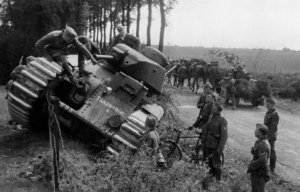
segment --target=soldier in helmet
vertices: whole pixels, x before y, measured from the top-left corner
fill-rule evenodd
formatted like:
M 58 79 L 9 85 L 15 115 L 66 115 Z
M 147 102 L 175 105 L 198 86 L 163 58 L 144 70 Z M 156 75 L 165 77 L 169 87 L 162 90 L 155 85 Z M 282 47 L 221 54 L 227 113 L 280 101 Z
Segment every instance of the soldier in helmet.
M 71 27 L 67 27 L 64 29 L 51 32 L 37 41 L 35 45 L 35 47 L 38 53 L 38 56 L 42 56 L 47 58 L 47 60 L 51 61 L 53 60 L 58 63 L 62 65 L 62 67 L 72 83 L 75 83 L 75 78 L 74 78 L 69 66 L 68 63 L 66 56 L 68 51 L 68 46 L 72 44 L 89 59 L 91 60 L 93 64 L 97 64 L 97 62 L 90 52 L 89 52 L 83 44 L 79 42 L 78 37 L 75 31 Z
M 268 132 L 268 128 L 264 125 L 260 124 L 256 124 L 256 129 L 254 133 L 257 140 L 251 150 L 251 154 L 253 155 L 253 159 L 249 165 L 248 164 L 248 168 L 247 173 L 251 173 L 251 180 L 252 192 L 264 192 L 266 182 L 269 181 L 270 177 L 269 169 L 268 164 L 268 160 L 270 156 L 270 146 L 267 140 L 266 136 Z
M 140 39 L 128 33 L 126 33 L 124 27 L 122 25 L 118 25 L 116 28 L 118 32 L 118 34 L 113 40 L 111 44 L 108 48 L 107 50 L 107 54 L 109 54 L 111 51 L 112 47 L 113 47 L 119 43 L 121 43 L 125 44 L 134 49 L 137 51 L 141 50 L 140 49 Z
M 264 118 L 264 125 L 267 126 L 268 130 L 269 130 L 266 136 L 266 137 L 268 140 L 271 148 L 270 161 L 270 169 L 272 174 L 275 174 L 276 161 L 277 159 L 275 148 L 275 142 L 277 139 L 277 133 L 279 120 L 279 116 L 276 110 L 276 100 L 273 98 L 270 97 L 266 99 L 266 106 L 268 110 Z
M 160 142 L 160 137 L 156 130 L 157 124 L 157 118 L 151 114 L 147 116 L 145 123 L 145 127 L 146 131 L 142 136 L 140 139 L 141 143 L 145 143 L 151 150 L 149 155 L 156 156 L 157 160 L 157 165 L 160 167 L 167 168 L 166 164 L 165 163 L 164 158 L 159 148 Z
M 204 89 L 203 93 L 200 97 L 197 103 L 197 108 L 200 109 L 199 113 L 200 115 L 201 111 L 203 108 L 206 102 L 205 99 L 206 99 L 206 95 L 208 94 L 212 94 L 212 87 L 210 83 L 206 83 L 204 87 Z

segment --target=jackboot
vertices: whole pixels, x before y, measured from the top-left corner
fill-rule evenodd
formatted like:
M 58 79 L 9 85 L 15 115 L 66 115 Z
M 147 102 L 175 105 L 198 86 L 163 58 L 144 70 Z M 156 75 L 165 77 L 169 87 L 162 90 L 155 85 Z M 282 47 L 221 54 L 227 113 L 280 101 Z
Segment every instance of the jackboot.
M 270 159 L 270 169 L 271 173 L 274 173 L 275 172 L 276 164 L 276 159 Z
M 70 81 L 73 85 L 76 85 L 77 79 L 72 75 L 68 76 L 68 77 Z
M 222 175 L 222 170 L 219 168 L 215 168 L 215 177 L 217 181 L 221 181 Z

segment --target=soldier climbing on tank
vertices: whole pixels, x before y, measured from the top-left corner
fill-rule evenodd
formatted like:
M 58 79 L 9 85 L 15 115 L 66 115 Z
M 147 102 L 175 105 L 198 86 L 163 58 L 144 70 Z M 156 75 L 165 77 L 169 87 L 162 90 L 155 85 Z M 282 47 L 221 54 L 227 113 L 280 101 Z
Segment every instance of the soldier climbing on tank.
M 91 60 L 93 64 L 97 64 L 97 62 L 90 52 L 89 52 L 83 44 L 79 42 L 77 34 L 71 27 L 66 27 L 66 28 L 62 30 L 58 30 L 51 32 L 37 41 L 35 45 L 37 51 L 39 55 L 47 58 L 47 60 L 52 61 L 52 60 L 62 65 L 62 69 L 63 68 L 71 83 L 75 83 L 76 79 L 74 78 L 69 66 L 68 63 L 66 56 L 68 51 L 68 46 L 72 44 L 81 52 L 85 55 L 86 58 Z
M 113 47 L 119 43 L 121 43 L 125 44 L 134 49 L 137 51 L 140 51 L 140 39 L 128 33 L 126 33 L 124 27 L 122 25 L 118 25 L 116 28 L 118 32 L 118 34 L 113 40 L 111 44 L 108 48 L 107 50 L 107 54 L 109 54 L 111 51 L 112 47 Z
M 89 38 L 85 36 L 79 36 L 78 38 L 79 42 L 83 44 L 86 48 L 93 56 L 95 59 L 96 57 L 96 55 L 101 55 L 101 52 L 99 47 Z M 78 50 L 77 49 L 78 53 L 78 63 L 79 73 L 79 77 L 86 76 L 93 74 L 94 73 L 85 70 L 85 62 L 86 58 L 84 54 Z M 72 48 L 76 48 L 73 44 L 72 47 Z
M 229 100 L 233 101 L 232 102 L 232 106 L 233 104 L 232 109 L 235 110 L 236 108 L 236 104 L 235 97 L 236 91 L 235 84 L 235 80 L 232 75 L 232 73 L 229 73 L 228 76 L 228 81 L 226 85 L 225 86 L 226 90 L 226 94 L 225 107 L 229 106 L 228 105 Z

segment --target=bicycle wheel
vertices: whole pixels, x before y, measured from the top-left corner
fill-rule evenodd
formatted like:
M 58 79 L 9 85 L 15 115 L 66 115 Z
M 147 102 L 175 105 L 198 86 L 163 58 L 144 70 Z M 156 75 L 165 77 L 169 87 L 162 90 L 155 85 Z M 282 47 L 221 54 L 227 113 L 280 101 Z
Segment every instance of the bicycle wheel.
M 182 157 L 182 152 L 180 148 L 174 141 L 170 140 L 165 140 L 167 141 L 162 142 L 162 144 L 160 148 L 165 159 L 166 159 L 166 163 L 168 167 L 171 167 L 175 161 L 179 161 Z

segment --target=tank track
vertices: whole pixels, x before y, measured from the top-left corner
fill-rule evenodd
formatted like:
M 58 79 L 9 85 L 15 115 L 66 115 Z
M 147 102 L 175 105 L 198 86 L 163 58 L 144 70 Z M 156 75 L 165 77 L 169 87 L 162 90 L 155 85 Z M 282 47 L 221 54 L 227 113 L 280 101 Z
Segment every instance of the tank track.
M 27 63 L 26 65 L 19 65 L 12 71 L 11 76 L 12 79 L 8 82 L 7 87 L 7 103 L 8 111 L 12 119 L 16 122 L 27 128 L 33 128 L 38 126 L 43 114 L 46 114 L 46 105 L 43 105 L 45 101 L 45 94 L 48 89 L 56 82 L 58 82 L 58 77 L 62 74 L 63 70 L 61 66 L 56 63 L 47 61 L 45 58 L 36 58 L 31 56 L 26 59 Z

